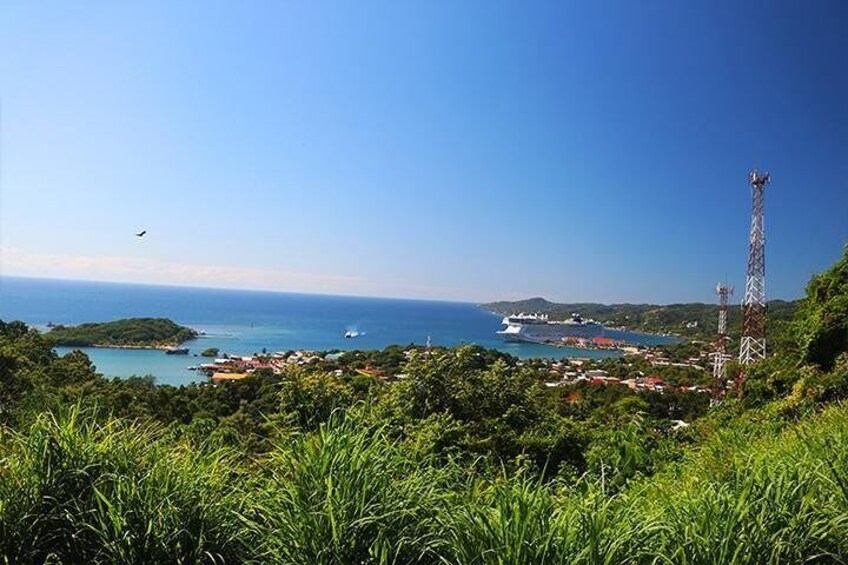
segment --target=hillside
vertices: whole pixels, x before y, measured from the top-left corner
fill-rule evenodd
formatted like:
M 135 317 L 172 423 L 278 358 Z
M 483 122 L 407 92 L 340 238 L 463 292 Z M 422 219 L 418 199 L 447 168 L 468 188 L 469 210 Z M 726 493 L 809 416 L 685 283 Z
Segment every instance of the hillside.
M 55 326 L 46 334 L 48 339 L 57 345 L 70 346 L 160 347 L 174 346 L 197 337 L 197 333 L 190 328 L 179 325 L 168 319 L 162 318 L 132 318 L 100 323 L 86 323 L 75 326 Z
M 635 331 L 642 331 L 654 333 L 669 333 L 690 337 L 709 337 L 714 334 L 718 316 L 718 308 L 717 304 L 691 303 L 662 305 L 642 304 L 617 304 L 607 305 L 595 303 L 554 303 L 540 297 L 517 301 L 502 301 L 480 304 L 481 308 L 502 315 L 507 315 L 521 312 L 548 314 L 553 320 L 569 320 L 572 313 L 580 313 L 584 318 L 598 320 L 609 326 L 623 326 Z M 770 320 L 777 325 L 790 319 L 799 301 L 772 300 L 768 304 Z M 741 331 L 741 311 L 738 305 L 729 307 L 728 320 L 729 333 L 733 335 Z
M 470 346 L 383 352 L 406 376 L 391 382 L 350 377 L 323 364 L 296 365 L 222 385 L 158 386 L 149 379 L 103 379 L 80 350 L 59 357 L 42 335 L 20 322 L 0 323 L 0 554 L 7 563 L 220 563 L 482 565 L 588 563 L 676 564 L 848 563 L 848 247 L 841 261 L 811 280 L 792 320 L 783 325 L 766 359 L 747 367 L 741 392 L 712 407 L 704 396 L 664 391 L 639 395 L 623 385 L 602 385 L 581 390 L 545 386 L 545 369 L 498 352 Z M 681 402 L 701 402 L 681 413 Z
M 0 440 L 5 466 L 0 482 L 0 553 L 18 563 L 39 563 L 57 557 L 68 563 L 372 563 L 500 565 L 579 563 L 647 563 L 693 564 L 802 563 L 817 555 L 816 563 L 841 563 L 848 555 L 848 407 L 836 406 L 782 427 L 761 411 L 718 431 L 674 465 L 652 477 L 637 476 L 622 485 L 590 477 L 544 486 L 526 472 L 483 474 L 473 466 L 419 458 L 393 440 L 387 430 L 334 419 L 315 432 L 283 440 L 254 467 L 235 448 L 166 433 L 158 428 L 125 419 L 97 423 L 89 413 L 72 410 L 58 416 L 43 415 L 28 431 L 5 433 Z M 608 459 L 607 472 L 614 475 L 634 463 L 641 453 L 631 447 Z

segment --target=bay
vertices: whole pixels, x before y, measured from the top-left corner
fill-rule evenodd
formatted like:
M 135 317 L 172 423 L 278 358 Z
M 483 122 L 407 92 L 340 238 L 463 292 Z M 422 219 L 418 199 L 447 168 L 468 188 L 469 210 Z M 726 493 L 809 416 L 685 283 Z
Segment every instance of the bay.
M 304 294 L 27 278 L 3 276 L 0 280 L 0 320 L 19 320 L 43 329 L 49 323 L 69 325 L 134 317 L 164 317 L 206 333 L 197 339 L 186 343 L 190 356 L 166 355 L 161 351 L 83 348 L 100 371 L 107 376 L 153 375 L 158 382 L 177 385 L 205 379 L 202 375 L 187 369 L 203 360 L 194 356 L 210 346 L 231 354 L 250 355 L 259 351 L 381 349 L 390 345 L 425 344 L 429 335 L 432 345 L 451 346 L 470 343 L 501 350 L 521 358 L 541 357 L 556 358 L 570 357 L 597 358 L 613 356 L 616 352 L 554 347 L 524 343 L 505 343 L 495 332 L 502 328 L 501 317 L 483 310 L 474 303 Z M 610 337 L 626 337 L 629 341 L 650 345 L 671 342 L 667 337 L 610 331 Z M 344 338 L 345 331 L 360 332 L 357 338 Z M 60 347 L 56 351 L 62 355 L 71 349 Z

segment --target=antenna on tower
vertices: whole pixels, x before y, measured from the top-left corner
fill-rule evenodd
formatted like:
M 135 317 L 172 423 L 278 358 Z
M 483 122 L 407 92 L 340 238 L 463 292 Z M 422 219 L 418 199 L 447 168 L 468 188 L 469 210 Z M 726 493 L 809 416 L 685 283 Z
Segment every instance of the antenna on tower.
M 726 364 L 730 357 L 727 353 L 727 321 L 728 297 L 734 293 L 734 287 L 719 282 L 715 291 L 719 298 L 719 310 L 718 325 L 715 346 L 715 350 L 711 355 L 713 358 L 713 392 L 712 403 L 715 404 L 719 402 L 723 396 L 727 385 Z
M 764 247 L 765 243 L 763 217 L 764 203 L 764 187 L 771 182 L 769 172 L 760 173 L 756 168 L 749 174 L 749 183 L 752 189 L 752 213 L 745 294 L 742 304 L 743 316 L 743 325 L 739 356 L 739 361 L 743 368 L 736 385 L 741 388 L 744 377 L 744 366 L 765 357 L 766 353 L 766 339 L 765 330 L 767 318 L 765 296 L 765 264 Z

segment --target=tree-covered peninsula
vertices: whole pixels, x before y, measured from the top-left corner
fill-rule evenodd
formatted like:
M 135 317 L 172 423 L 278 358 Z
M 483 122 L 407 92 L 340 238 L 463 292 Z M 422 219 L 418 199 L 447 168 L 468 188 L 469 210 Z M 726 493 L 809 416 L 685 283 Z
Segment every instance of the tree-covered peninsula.
M 718 304 L 692 303 L 668 304 L 664 305 L 650 304 L 555 303 L 539 297 L 524 300 L 512 301 L 500 301 L 481 304 L 480 307 L 488 311 L 505 316 L 522 312 L 548 314 L 552 320 L 567 320 L 571 318 L 572 313 L 580 313 L 584 319 L 594 319 L 609 327 L 624 327 L 633 331 L 679 335 L 689 338 L 711 339 L 715 333 L 718 314 Z M 768 302 L 769 320 L 775 323 L 771 329 L 776 329 L 783 323 L 791 319 L 799 301 L 772 300 Z M 728 313 L 728 328 L 730 335 L 735 337 L 741 330 L 741 311 L 737 308 L 731 308 Z
M 167 318 L 131 318 L 99 323 L 86 323 L 75 326 L 55 326 L 46 334 L 49 341 L 56 345 L 85 347 L 87 346 L 141 348 L 166 348 L 175 346 L 197 337 L 197 332 L 190 328 L 179 325 Z

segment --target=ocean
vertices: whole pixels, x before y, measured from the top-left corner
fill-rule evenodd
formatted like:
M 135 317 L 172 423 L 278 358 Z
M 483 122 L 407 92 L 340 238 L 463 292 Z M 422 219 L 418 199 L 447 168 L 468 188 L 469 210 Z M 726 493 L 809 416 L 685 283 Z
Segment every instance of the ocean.
M 501 350 L 521 358 L 541 357 L 556 358 L 570 357 L 597 358 L 615 356 L 615 352 L 553 347 L 534 344 L 504 342 L 495 332 L 502 328 L 502 317 L 485 311 L 476 304 L 422 300 L 393 299 L 178 287 L 25 278 L 0 276 L 0 320 L 20 320 L 42 329 L 49 323 L 68 325 L 133 317 L 164 317 L 206 333 L 185 345 L 191 349 L 188 356 L 165 355 L 162 351 L 82 348 L 105 376 L 153 375 L 161 383 L 177 385 L 205 379 L 203 375 L 187 369 L 203 359 L 194 357 L 206 348 L 215 347 L 226 353 L 248 355 L 261 351 L 381 349 L 392 344 L 426 344 L 429 335 L 432 345 L 452 346 L 470 343 Z M 648 345 L 671 342 L 669 338 L 640 334 L 627 334 L 631 341 Z M 344 338 L 348 330 L 360 332 L 357 338 Z M 56 352 L 63 354 L 71 349 L 59 347 Z

